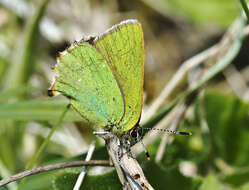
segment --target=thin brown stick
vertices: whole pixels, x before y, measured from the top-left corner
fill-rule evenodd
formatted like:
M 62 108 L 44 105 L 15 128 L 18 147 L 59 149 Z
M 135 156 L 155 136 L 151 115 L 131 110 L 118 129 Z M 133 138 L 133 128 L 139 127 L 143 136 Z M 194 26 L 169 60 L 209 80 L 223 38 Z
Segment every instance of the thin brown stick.
M 66 162 L 55 164 L 48 165 L 36 168 L 19 173 L 14 175 L 9 178 L 4 179 L 0 181 L 0 187 L 5 185 L 14 181 L 16 181 L 25 177 L 43 172 L 47 171 L 51 171 L 53 170 L 66 168 L 70 167 L 87 166 L 113 166 L 109 161 L 105 160 L 92 160 L 88 161 L 82 161 Z

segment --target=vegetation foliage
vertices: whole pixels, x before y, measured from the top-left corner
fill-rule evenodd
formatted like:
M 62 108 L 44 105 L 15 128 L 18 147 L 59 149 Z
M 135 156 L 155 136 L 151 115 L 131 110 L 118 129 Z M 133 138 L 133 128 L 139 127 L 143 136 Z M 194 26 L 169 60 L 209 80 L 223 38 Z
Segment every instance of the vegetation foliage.
M 145 98 L 143 112 L 155 99 L 183 61 L 218 41 L 231 24 L 240 14 L 241 6 L 239 1 L 229 0 L 206 0 L 200 1 L 190 0 L 186 1 L 174 0 L 148 0 L 129 2 L 123 0 L 111 1 L 87 1 L 75 0 L 71 1 L 53 0 L 28 1 L 24 0 L 17 2 L 15 6 L 10 2 L 0 0 L 0 175 L 0 179 L 7 178 L 14 174 L 25 170 L 36 158 L 35 154 L 46 139 L 48 133 L 58 120 L 68 103 L 64 97 L 48 98 L 46 92 L 52 77 L 50 69 L 56 62 L 55 58 L 58 51 L 63 51 L 72 41 L 89 34 L 100 33 L 115 23 L 128 18 L 137 18 L 144 26 L 146 55 L 145 76 Z M 248 37 L 242 38 L 238 36 L 233 51 L 229 51 L 219 63 L 225 67 L 230 64 L 234 66 L 242 77 L 246 86 L 242 94 L 231 86 L 227 78 L 231 77 L 224 74 L 225 68 L 221 67 L 207 71 L 209 77 L 197 81 L 200 85 L 195 89 L 198 95 L 188 109 L 178 129 L 194 133 L 192 137 L 175 136 L 173 142 L 167 146 L 162 159 L 158 164 L 155 160 L 162 137 L 160 136 L 149 143 L 148 148 L 152 158 L 151 162 L 146 160 L 144 153 L 140 153 L 137 157 L 148 180 L 155 189 L 170 189 L 203 190 L 218 189 L 244 190 L 249 189 L 249 140 L 248 69 L 248 47 Z M 71 107 L 47 145 L 42 151 L 35 164 L 39 166 L 67 161 L 81 160 L 85 158 L 88 145 L 94 138 L 97 142 L 97 146 L 92 159 L 108 160 L 108 155 L 101 140 L 92 135 L 93 129 Z M 23 182 L 17 181 L 0 188 L 0 190 L 13 190 L 18 188 L 27 190 L 60 189 L 73 189 L 78 174 L 82 168 L 71 168 L 46 172 L 28 177 Z M 81 189 L 122 189 L 115 169 L 101 167 L 89 167 Z M 160 120 L 170 112 L 169 105 L 177 104 L 175 97 L 186 98 L 192 91 L 181 88 L 176 91 L 176 96 L 168 99 L 162 108 L 163 115 L 158 112 L 155 117 Z M 150 119 L 145 127 L 154 127 L 158 122 Z M 236 85 L 240 86 L 240 82 L 234 80 Z

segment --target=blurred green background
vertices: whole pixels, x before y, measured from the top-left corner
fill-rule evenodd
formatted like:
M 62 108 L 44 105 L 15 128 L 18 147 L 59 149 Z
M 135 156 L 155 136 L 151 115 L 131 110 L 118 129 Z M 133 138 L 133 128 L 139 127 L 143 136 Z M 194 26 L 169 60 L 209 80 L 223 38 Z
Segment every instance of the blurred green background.
M 23 171 L 68 103 L 66 98 L 60 96 L 53 98 L 46 97 L 53 76 L 51 69 L 56 63 L 56 56 L 73 42 L 85 36 L 100 34 L 113 25 L 125 19 L 134 18 L 139 20 L 142 24 L 145 36 L 146 61 L 145 66 L 145 91 L 143 112 L 145 112 L 180 66 L 183 61 L 218 42 L 224 33 L 241 12 L 241 6 L 238 0 L 145 0 L 130 1 L 121 0 L 0 0 L 0 179 L 5 178 L 19 172 Z M 172 189 L 192 189 L 209 190 L 218 189 L 244 190 L 249 189 L 249 123 L 248 110 L 249 91 L 248 87 L 249 81 L 249 38 L 245 37 L 242 48 L 230 68 L 235 72 L 223 72 L 211 80 L 202 92 L 188 109 L 180 130 L 191 131 L 194 135 L 190 137 L 175 136 L 174 141 L 168 146 L 161 160 L 157 163 L 155 159 L 162 136 L 151 140 L 148 147 L 152 157 L 152 161 L 147 161 L 143 153 L 138 155 L 138 159 L 151 185 L 157 190 Z M 67 161 L 80 160 L 84 159 L 88 146 L 93 139 L 97 140 L 97 148 L 92 159 L 108 159 L 103 142 L 92 134 L 92 130 L 72 108 L 64 119 L 40 158 L 37 166 Z M 81 168 L 52 171 L 29 177 L 21 188 L 26 190 L 59 189 L 71 189 Z M 115 171 L 105 167 L 91 167 L 81 189 L 122 189 Z M 19 182 L 14 182 L 0 189 L 16 189 Z M 179 95 L 184 89 L 179 89 Z M 231 78 L 235 87 L 230 82 Z

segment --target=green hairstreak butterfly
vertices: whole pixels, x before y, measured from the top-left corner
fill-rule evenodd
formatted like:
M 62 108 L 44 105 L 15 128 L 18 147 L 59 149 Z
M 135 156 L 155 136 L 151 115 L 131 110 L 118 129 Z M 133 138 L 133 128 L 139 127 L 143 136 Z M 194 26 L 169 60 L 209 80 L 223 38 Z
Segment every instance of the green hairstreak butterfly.
M 139 124 L 142 108 L 142 102 L 144 78 L 144 44 L 143 33 L 141 25 L 137 20 L 126 20 L 114 26 L 98 37 L 93 37 L 73 43 L 70 47 L 61 53 L 57 58 L 57 64 L 54 70 L 57 74 L 55 79 L 48 91 L 48 95 L 52 96 L 60 93 L 69 98 L 71 104 L 84 118 L 95 126 L 100 127 L 106 131 L 123 136 L 120 142 L 128 151 L 131 145 L 131 141 L 136 142 L 140 141 L 142 137 L 142 130 Z M 192 133 L 173 131 L 166 129 L 156 129 L 152 129 L 173 134 L 188 135 Z M 143 147 L 148 159 L 150 159 L 149 154 L 141 140 Z M 151 128 L 145 128 L 148 130 Z
M 57 74 L 54 82 L 49 90 L 49 95 L 53 95 L 60 93 L 68 97 L 72 106 L 87 120 L 94 125 L 111 131 L 115 133 L 122 133 L 130 130 L 138 123 L 141 115 L 144 77 L 144 44 L 143 33 L 141 25 L 137 20 L 126 20 L 114 26 L 101 35 L 90 40 L 77 42 L 72 45 L 58 56 L 57 60 L 57 64 L 54 70 Z

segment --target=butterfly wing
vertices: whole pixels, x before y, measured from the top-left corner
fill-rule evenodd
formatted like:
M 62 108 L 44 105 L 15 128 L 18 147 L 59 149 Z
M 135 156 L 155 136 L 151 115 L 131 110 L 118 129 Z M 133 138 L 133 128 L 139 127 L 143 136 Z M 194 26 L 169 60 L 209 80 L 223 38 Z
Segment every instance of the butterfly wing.
M 124 98 L 124 114 L 120 122 L 120 131 L 126 131 L 134 127 L 140 118 L 142 106 L 143 87 L 144 79 L 144 44 L 143 33 L 141 25 L 138 21 L 134 20 L 128 20 L 114 26 L 109 30 L 101 36 L 94 40 L 93 44 L 96 49 L 102 54 L 104 58 L 107 62 L 111 69 L 116 79 L 119 84 L 120 89 Z
M 109 126 L 118 122 L 119 122 L 123 114 L 124 110 L 123 98 L 118 85 L 113 75 L 109 66 L 99 52 L 89 44 L 85 43 L 81 43 L 71 47 L 60 55 L 57 66 L 55 70 L 58 74 L 52 88 L 52 92 L 59 92 L 68 97 L 69 97 L 72 105 L 86 120 L 97 126 Z

